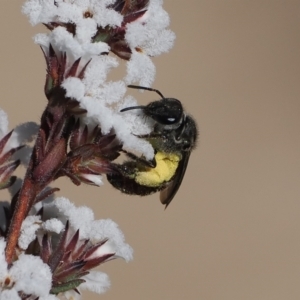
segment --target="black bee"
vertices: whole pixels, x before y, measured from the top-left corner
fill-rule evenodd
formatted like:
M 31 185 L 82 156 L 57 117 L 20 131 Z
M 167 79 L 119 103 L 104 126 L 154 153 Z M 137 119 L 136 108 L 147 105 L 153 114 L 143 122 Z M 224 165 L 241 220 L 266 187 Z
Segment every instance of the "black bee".
M 133 85 L 129 85 L 130 88 L 149 90 L 158 93 L 163 99 L 154 101 L 145 106 L 138 106 L 128 107 L 121 110 L 123 112 L 134 109 L 142 109 L 144 115 L 154 120 L 154 129 L 150 134 L 137 136 L 150 142 L 155 151 L 155 158 L 151 161 L 137 157 L 133 154 L 127 153 L 131 160 L 127 161 L 120 165 L 116 164 L 117 173 L 107 175 L 108 181 L 116 188 L 124 193 L 145 196 L 161 190 L 160 201 L 167 207 L 173 199 L 179 188 L 183 179 L 188 163 L 191 151 L 195 148 L 198 135 L 197 127 L 193 118 L 184 112 L 181 102 L 173 98 L 165 98 L 160 91 L 151 88 Z

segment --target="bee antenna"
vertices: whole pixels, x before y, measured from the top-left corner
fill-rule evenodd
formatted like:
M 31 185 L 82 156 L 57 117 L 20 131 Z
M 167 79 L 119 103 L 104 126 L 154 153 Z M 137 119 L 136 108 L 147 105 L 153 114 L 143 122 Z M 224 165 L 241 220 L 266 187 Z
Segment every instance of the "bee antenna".
M 147 87 L 140 86 L 134 85 L 128 85 L 129 88 L 137 89 L 141 89 L 151 91 L 153 91 L 160 95 L 162 98 L 163 99 L 165 98 L 159 90 Z
M 122 112 L 135 109 L 143 109 L 146 107 L 144 106 L 133 106 L 131 107 L 127 107 L 120 110 L 120 112 Z

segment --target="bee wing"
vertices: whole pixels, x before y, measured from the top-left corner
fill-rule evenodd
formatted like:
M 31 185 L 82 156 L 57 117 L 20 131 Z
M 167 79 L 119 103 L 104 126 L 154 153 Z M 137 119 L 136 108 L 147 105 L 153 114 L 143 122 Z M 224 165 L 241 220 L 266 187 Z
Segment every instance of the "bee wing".
M 188 163 L 190 155 L 190 151 L 187 151 L 183 153 L 183 157 L 180 161 L 174 177 L 166 187 L 166 188 L 161 191 L 160 194 L 160 199 L 161 203 L 165 205 L 165 209 L 167 207 L 173 199 L 177 192 L 182 182 Z

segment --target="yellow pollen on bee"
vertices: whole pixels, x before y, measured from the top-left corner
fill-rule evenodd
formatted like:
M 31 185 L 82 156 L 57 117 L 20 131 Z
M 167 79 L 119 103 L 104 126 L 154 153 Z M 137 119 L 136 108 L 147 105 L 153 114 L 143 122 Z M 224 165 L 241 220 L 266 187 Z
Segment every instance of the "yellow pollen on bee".
M 138 172 L 136 175 L 135 180 L 138 184 L 150 187 L 155 187 L 160 185 L 165 182 L 169 181 L 174 175 L 178 167 L 179 162 L 181 158 L 176 154 L 165 153 L 161 152 L 157 152 L 155 156 L 156 163 L 156 167 L 142 172 Z

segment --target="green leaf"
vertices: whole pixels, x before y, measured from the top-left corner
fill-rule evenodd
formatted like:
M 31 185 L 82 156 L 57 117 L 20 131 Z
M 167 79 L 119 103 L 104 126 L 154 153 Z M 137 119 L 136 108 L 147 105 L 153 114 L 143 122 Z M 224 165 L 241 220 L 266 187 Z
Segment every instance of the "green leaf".
M 67 291 L 72 290 L 79 286 L 80 284 L 85 282 L 85 280 L 81 279 L 77 279 L 64 283 L 62 283 L 52 287 L 52 289 L 50 291 L 51 294 L 55 294 L 56 295 L 60 293 L 66 292 Z

